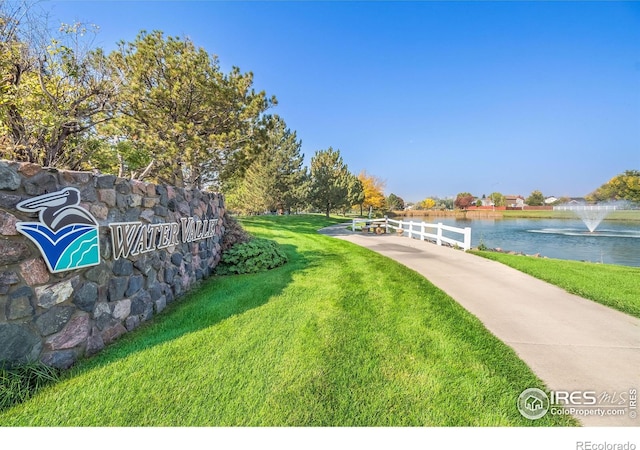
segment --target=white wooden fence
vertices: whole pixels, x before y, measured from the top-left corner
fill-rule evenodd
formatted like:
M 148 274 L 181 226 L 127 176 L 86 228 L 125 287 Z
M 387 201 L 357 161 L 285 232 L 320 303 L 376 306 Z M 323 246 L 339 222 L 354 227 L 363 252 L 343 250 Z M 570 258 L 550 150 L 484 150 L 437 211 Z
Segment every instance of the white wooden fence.
M 385 218 L 380 219 L 353 219 L 352 230 L 362 229 L 363 226 L 367 229 L 374 227 L 377 228 L 384 228 L 387 233 L 390 229 L 395 230 L 399 234 L 424 241 L 429 241 L 441 245 L 445 243 L 462 248 L 466 251 L 471 248 L 471 227 L 460 228 L 449 226 L 439 223 L 436 224 L 432 223 L 397 220 Z M 443 231 L 462 235 L 462 240 L 454 239 L 452 237 L 444 235 Z

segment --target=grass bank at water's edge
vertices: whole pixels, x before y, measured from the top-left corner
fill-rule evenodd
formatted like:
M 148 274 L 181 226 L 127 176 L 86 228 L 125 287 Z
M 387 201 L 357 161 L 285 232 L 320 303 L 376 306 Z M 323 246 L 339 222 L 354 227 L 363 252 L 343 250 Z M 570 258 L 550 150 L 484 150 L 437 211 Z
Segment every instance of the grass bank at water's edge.
M 543 219 L 578 219 L 578 217 L 573 211 L 549 210 L 509 210 L 505 211 L 502 211 L 502 218 L 520 218 Z M 640 222 L 640 210 L 618 210 L 610 212 L 605 218 L 604 221 L 625 221 Z
M 548 415 L 534 422 L 522 417 L 515 406 L 518 395 L 528 387 L 544 387 L 527 366 L 474 317 L 420 275 L 391 260 L 349 243 L 317 234 L 316 230 L 329 222 L 316 216 L 290 217 L 253 217 L 242 220 L 247 229 L 256 235 L 277 240 L 289 255 L 288 264 L 265 273 L 213 278 L 158 316 L 156 320 L 122 339 L 92 359 L 81 362 L 57 384 L 45 389 L 26 402 L 0 414 L 0 424 L 12 426 L 496 426 L 577 425 L 571 417 Z
M 640 317 L 640 268 L 623 266 L 544 258 L 540 258 L 487 251 L 473 251 L 472 253 L 500 262 L 530 275 L 558 286 L 569 292 L 613 308 L 636 317 Z

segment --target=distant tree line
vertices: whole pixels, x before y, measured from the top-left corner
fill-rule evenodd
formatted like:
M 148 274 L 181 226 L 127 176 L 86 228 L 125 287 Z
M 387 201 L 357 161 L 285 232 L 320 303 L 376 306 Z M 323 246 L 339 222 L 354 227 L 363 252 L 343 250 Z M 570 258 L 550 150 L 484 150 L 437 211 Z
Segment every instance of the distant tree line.
M 465 209 L 471 206 L 493 205 L 498 207 L 507 206 L 506 196 L 499 192 L 494 192 L 489 195 L 482 195 L 481 199 L 468 192 L 461 192 L 456 195 L 455 199 L 440 199 L 436 197 L 428 197 L 416 203 L 405 203 L 403 199 L 392 193 L 387 199 L 388 210 L 401 210 L 407 207 L 417 210 L 444 209 Z M 592 203 L 611 201 L 625 201 L 640 204 L 640 170 L 627 170 L 621 174 L 617 175 L 586 196 L 583 200 Z M 524 204 L 530 206 L 556 205 L 567 203 L 573 199 L 565 196 L 554 199 L 546 199 L 541 190 L 533 190 L 526 199 L 522 198 Z M 548 204 L 548 200 L 554 200 Z
M 585 197 L 584 200 L 590 203 L 595 203 L 611 201 L 625 201 L 640 204 L 640 170 L 628 170 L 615 176 Z M 467 192 L 458 193 L 454 202 L 455 207 L 462 209 L 472 206 L 474 203 L 480 206 L 483 202 Z M 545 197 L 540 190 L 535 190 L 524 200 L 524 204 L 531 206 L 542 206 L 546 204 Z M 495 192 L 488 196 L 494 206 L 506 206 L 505 196 L 497 192 Z M 568 197 L 561 197 L 556 199 L 551 204 L 561 204 L 569 202 L 572 199 Z M 483 199 L 487 198 L 483 194 Z

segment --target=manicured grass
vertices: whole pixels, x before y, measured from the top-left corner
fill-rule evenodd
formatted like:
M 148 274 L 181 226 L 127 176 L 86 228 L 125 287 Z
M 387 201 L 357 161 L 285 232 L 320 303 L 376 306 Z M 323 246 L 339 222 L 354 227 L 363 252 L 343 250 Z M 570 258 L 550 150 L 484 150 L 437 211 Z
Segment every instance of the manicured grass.
M 317 234 L 316 230 L 329 222 L 318 216 L 295 217 L 259 217 L 242 220 L 246 228 L 258 236 L 278 240 L 288 254 L 289 263 L 266 273 L 212 278 L 181 302 L 173 304 L 155 320 L 69 372 L 60 383 L 46 388 L 24 403 L 0 414 L 0 424 L 12 426 L 453 426 L 512 426 L 577 425 L 571 417 L 548 415 L 534 422 L 522 417 L 516 409 L 517 396 L 526 388 L 544 386 L 512 350 L 490 334 L 476 318 L 418 274 L 382 256 L 346 242 Z
M 483 251 L 474 251 L 473 253 L 502 263 L 533 276 L 558 286 L 569 292 L 595 301 L 636 317 L 640 317 L 640 268 L 583 262 L 531 257 Z
M 502 212 L 503 218 L 546 218 L 569 219 L 576 219 L 577 217 L 573 212 L 567 211 L 539 210 L 541 211 L 533 210 L 507 210 Z

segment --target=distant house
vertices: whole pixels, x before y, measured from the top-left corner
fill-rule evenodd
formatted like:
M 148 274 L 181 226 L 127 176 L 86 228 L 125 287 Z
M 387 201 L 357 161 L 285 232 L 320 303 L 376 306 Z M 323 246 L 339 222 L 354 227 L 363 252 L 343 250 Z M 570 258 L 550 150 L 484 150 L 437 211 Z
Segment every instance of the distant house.
M 487 197 L 482 199 L 481 198 L 482 206 L 494 206 L 494 202 L 493 201 L 490 197 Z
M 508 207 L 512 207 L 521 208 L 525 206 L 525 198 L 519 195 L 507 195 L 505 196 L 504 197 L 505 201 L 505 205 Z
M 572 205 L 585 204 L 587 203 L 586 199 L 582 197 L 572 197 L 568 202 L 568 204 Z
M 545 204 L 548 205 L 552 204 L 558 201 L 558 200 L 559 199 L 554 196 L 548 196 L 550 197 L 546 197 L 544 201 Z

